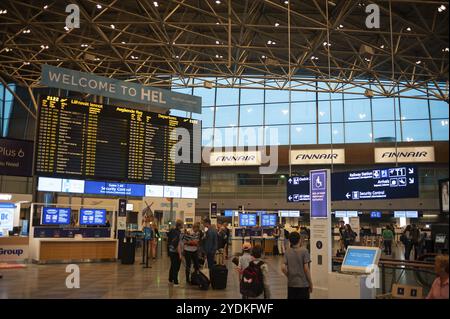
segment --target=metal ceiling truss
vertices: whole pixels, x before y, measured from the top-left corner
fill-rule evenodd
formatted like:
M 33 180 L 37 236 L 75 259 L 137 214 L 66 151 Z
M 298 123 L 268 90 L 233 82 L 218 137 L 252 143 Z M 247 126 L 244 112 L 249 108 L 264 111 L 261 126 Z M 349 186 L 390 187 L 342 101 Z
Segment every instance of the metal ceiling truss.
M 7 10 L 7 14 L 0 14 L 0 74 L 5 80 L 17 82 L 30 88 L 39 87 L 41 65 L 45 63 L 159 87 L 171 87 L 173 78 L 178 86 L 203 86 L 202 81 L 192 79 L 224 79 L 226 83 L 219 86 L 248 88 L 287 89 L 290 85 L 293 91 L 346 92 L 352 88 L 370 86 L 375 95 L 388 96 L 409 96 L 408 91 L 414 89 L 424 94 L 419 98 L 426 98 L 427 94 L 434 98 L 448 101 L 448 56 L 449 28 L 448 1 L 391 0 L 393 25 L 392 33 L 394 48 L 390 47 L 391 31 L 389 25 L 389 0 L 329 0 L 329 20 L 327 24 L 326 0 L 291 1 L 290 8 L 291 51 L 288 50 L 288 7 L 283 0 L 162 0 L 158 1 L 148 0 L 72 0 L 80 9 L 81 24 L 79 29 L 65 30 L 66 2 L 54 0 L 2 0 L 0 10 Z M 365 25 L 365 5 L 376 3 L 381 9 L 381 29 L 368 29 Z M 372 49 L 373 53 L 361 53 L 362 45 Z M 392 50 L 394 54 L 395 75 L 391 73 Z M 326 87 L 316 88 L 316 79 L 326 83 Z M 329 29 L 331 46 L 323 45 L 327 40 L 327 26 Z M 330 54 L 331 79 L 328 73 L 328 54 Z M 436 10 L 443 5 L 448 9 L 442 12 Z

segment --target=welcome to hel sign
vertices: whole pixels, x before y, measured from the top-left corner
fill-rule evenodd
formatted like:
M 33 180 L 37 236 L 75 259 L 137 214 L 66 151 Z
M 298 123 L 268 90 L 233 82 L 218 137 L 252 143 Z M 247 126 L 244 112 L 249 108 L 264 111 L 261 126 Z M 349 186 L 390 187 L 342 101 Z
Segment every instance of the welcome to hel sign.
M 41 84 L 51 87 L 112 98 L 132 102 L 152 105 L 159 108 L 168 109 L 177 109 L 189 112 L 201 113 L 201 97 L 183 94 L 163 89 L 144 86 L 137 83 L 127 82 L 77 71 L 48 65 L 42 65 Z

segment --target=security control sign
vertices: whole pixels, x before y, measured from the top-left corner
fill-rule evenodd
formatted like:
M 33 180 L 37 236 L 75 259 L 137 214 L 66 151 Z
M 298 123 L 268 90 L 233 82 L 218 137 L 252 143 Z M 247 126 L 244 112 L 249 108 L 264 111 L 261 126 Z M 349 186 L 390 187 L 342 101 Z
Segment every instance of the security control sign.
M 332 201 L 355 200 L 380 200 L 387 199 L 416 198 L 419 196 L 418 179 L 418 172 L 416 167 L 412 166 L 397 167 L 348 172 L 337 172 L 332 175 Z
M 21 176 L 32 176 L 33 143 L 32 141 L 18 140 L 0 138 L 0 175 Z

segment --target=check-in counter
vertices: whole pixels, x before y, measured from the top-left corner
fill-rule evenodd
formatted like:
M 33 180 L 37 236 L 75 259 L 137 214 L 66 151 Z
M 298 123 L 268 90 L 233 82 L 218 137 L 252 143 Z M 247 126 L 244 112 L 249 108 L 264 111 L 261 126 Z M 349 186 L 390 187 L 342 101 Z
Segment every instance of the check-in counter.
M 0 237 L 0 262 L 15 261 L 20 261 L 27 260 L 29 255 L 28 256 L 29 237 L 15 236 L 8 237 Z
M 33 262 L 41 264 L 50 263 L 90 262 L 115 261 L 117 257 L 117 252 L 118 244 L 117 239 L 105 238 L 33 238 L 30 244 L 31 258 Z

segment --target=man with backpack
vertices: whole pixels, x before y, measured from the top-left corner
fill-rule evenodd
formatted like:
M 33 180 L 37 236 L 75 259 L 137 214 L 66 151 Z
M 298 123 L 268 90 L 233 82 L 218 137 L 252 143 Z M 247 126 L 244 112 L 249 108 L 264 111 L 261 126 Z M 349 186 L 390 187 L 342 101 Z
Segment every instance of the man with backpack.
M 269 286 L 268 281 L 268 267 L 266 263 L 261 260 L 263 250 L 260 245 L 255 245 L 252 250 L 252 257 L 254 258 L 244 270 L 242 274 L 240 285 L 240 292 L 243 299 L 270 299 L 271 295 Z
M 284 263 L 282 266 L 282 271 L 288 279 L 288 299 L 309 299 L 313 289 L 313 287 L 309 265 L 311 261 L 308 250 L 300 245 L 300 234 L 297 232 L 291 232 L 289 238 L 291 248 L 287 250 L 284 259 Z

